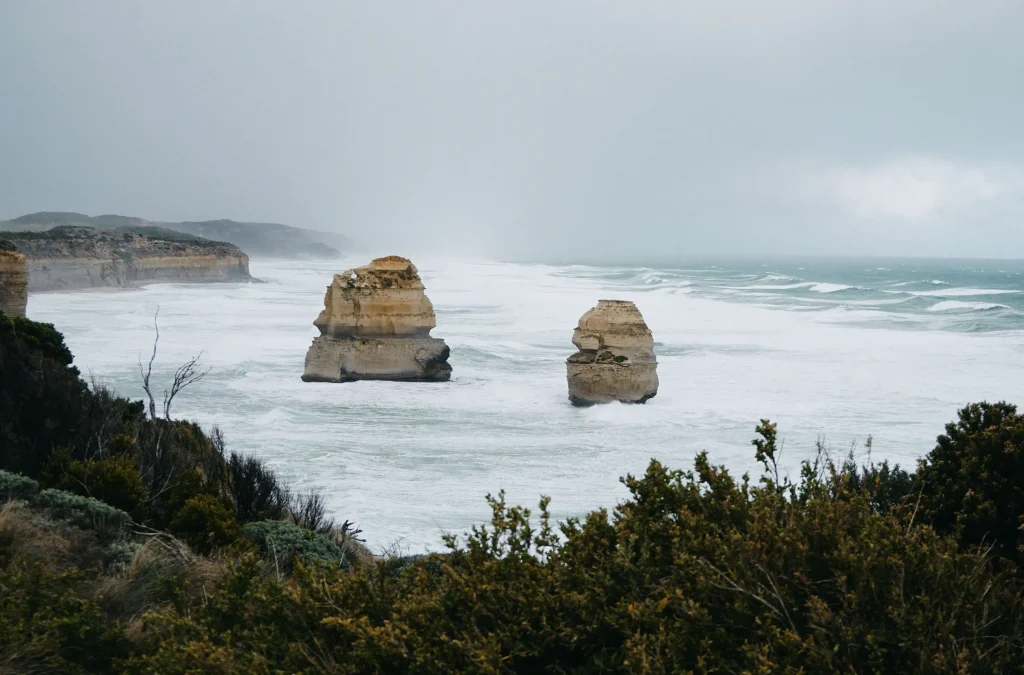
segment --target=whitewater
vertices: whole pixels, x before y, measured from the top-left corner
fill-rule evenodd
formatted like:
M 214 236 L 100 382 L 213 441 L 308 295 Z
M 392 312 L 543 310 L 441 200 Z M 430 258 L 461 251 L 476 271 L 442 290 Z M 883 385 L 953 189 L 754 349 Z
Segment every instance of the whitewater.
M 978 400 L 1024 402 L 1024 263 L 1004 261 L 703 261 L 667 266 L 608 266 L 415 259 L 438 317 L 434 334 L 450 345 L 453 377 L 449 383 L 302 383 L 303 362 L 331 274 L 368 262 L 362 256 L 333 261 L 252 260 L 251 272 L 265 283 L 192 285 L 162 284 L 124 292 L 38 294 L 29 298 L 29 318 L 53 323 L 63 332 L 82 374 L 133 398 L 142 398 L 138 361 L 153 348 L 153 314 L 159 306 L 160 342 L 154 377 L 161 389 L 179 364 L 200 351 L 211 374 L 176 399 L 173 415 L 223 430 L 230 448 L 261 457 L 295 489 L 322 489 L 336 517 L 357 523 L 371 548 L 417 552 L 442 549 L 441 534 L 459 534 L 490 517 L 484 496 L 505 489 L 509 502 L 534 506 L 541 495 L 552 496 L 552 513 L 560 518 L 614 505 L 627 496 L 619 476 L 642 473 L 651 458 L 685 470 L 702 449 L 736 475 L 757 470 L 750 441 L 761 417 L 777 422 L 784 443 L 782 466 L 793 473 L 821 439 L 837 455 L 873 439 L 872 457 L 911 466 L 927 452 L 961 405 Z M 653 332 L 661 385 L 657 397 L 646 404 L 573 408 L 566 398 L 565 360 L 574 350 L 570 337 L 579 315 L 604 298 L 635 301 Z

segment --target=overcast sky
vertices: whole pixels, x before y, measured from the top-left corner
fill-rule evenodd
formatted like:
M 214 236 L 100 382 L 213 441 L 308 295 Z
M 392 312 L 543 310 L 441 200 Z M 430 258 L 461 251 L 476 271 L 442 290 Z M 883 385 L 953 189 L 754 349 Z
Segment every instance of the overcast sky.
M 0 219 L 45 209 L 135 215 L 157 220 L 263 220 L 344 232 L 365 245 L 398 253 L 426 248 L 509 258 L 684 257 L 695 254 L 832 254 L 1024 256 L 1024 0 L 712 0 L 296 1 L 3 0 L 0 4 Z

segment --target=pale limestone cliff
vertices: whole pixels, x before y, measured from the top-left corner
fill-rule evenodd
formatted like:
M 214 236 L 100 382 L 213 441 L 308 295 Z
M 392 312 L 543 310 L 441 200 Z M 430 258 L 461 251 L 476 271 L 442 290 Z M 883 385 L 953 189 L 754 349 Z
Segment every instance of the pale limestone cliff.
M 630 403 L 643 403 L 657 394 L 658 385 L 657 366 L 652 335 L 636 305 L 631 301 L 600 300 L 597 306 L 585 313 L 580 319 L 572 340 L 579 350 L 567 359 L 567 374 L 569 397 L 575 405 L 588 405 L 618 401 Z
M 28 288 L 25 257 L 13 247 L 14 245 L 6 241 L 0 241 L 0 311 L 10 316 L 25 316 Z
M 448 363 L 449 349 L 443 340 L 428 336 L 437 323 L 433 307 L 426 295 L 416 267 L 407 259 L 395 256 L 374 259 L 369 265 L 336 274 L 324 297 L 324 309 L 313 323 L 322 332 L 313 342 L 307 354 L 302 380 L 309 381 L 342 382 L 356 380 L 444 381 L 450 379 L 451 367 Z
M 32 292 L 102 288 L 125 288 L 153 282 L 204 282 L 253 280 L 248 271 L 248 256 L 234 245 L 186 237 L 176 233 L 164 234 L 152 228 L 145 232 L 103 230 L 79 227 L 57 227 L 43 232 L 22 232 L 5 234 L 25 256 L 28 276 L 28 290 Z

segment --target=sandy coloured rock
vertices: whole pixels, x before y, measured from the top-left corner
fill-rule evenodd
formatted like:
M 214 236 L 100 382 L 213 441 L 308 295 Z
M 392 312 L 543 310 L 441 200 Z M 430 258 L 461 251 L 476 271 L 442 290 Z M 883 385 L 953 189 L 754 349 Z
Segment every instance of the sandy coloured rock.
M 600 300 L 597 306 L 586 312 L 580 319 L 572 340 L 579 350 L 566 361 L 569 397 L 572 403 L 582 406 L 617 401 L 632 403 L 643 403 L 657 394 L 658 385 L 657 365 L 652 334 L 634 303 L 629 301 Z
M 25 257 L 29 293 L 103 288 L 130 288 L 145 284 L 161 282 L 242 282 L 253 281 L 248 269 L 249 257 L 236 246 L 172 232 L 168 234 L 153 228 L 142 228 L 137 231 L 105 230 L 87 227 L 59 226 L 43 231 L 4 232 L 1 237 L 10 241 Z
M 28 287 L 26 261 L 24 256 L 16 250 L 12 243 L 5 241 L 0 241 L 0 311 L 10 316 L 24 317 L 26 312 Z
M 307 354 L 302 379 L 308 382 L 343 382 L 357 380 L 445 381 L 450 378 L 449 349 L 443 340 L 430 337 L 429 332 L 437 325 L 433 307 L 426 295 L 416 267 L 407 259 L 395 255 L 373 260 L 369 265 L 336 274 L 324 297 L 324 309 L 313 323 L 322 334 L 315 338 Z

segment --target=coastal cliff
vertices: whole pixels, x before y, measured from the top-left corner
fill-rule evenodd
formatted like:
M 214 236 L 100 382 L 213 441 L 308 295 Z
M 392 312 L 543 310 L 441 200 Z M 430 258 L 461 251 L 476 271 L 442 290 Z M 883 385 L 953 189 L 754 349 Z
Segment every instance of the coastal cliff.
M 430 337 L 429 333 L 437 324 L 432 304 L 426 295 L 416 267 L 407 259 L 395 255 L 373 260 L 369 265 L 335 274 L 324 298 L 324 309 L 313 323 L 321 332 L 307 352 L 303 381 L 343 382 L 357 380 L 446 381 L 450 378 L 449 349 L 443 340 Z
M 0 240 L 0 311 L 10 316 L 25 316 L 27 301 L 27 285 L 26 262 L 24 256 L 8 241 Z
M 34 292 L 99 288 L 124 288 L 154 282 L 194 282 L 249 281 L 248 256 L 239 248 L 230 244 L 205 240 L 149 227 L 145 234 L 132 230 L 105 230 L 81 227 L 56 227 L 43 232 L 22 232 L 0 233 L 2 237 L 8 239 L 25 256 L 28 278 L 27 291 Z
M 73 212 L 38 212 L 0 222 L 0 231 L 22 232 L 27 231 L 43 231 L 62 226 L 85 227 L 108 230 L 132 230 L 154 237 L 153 231 L 172 232 L 211 241 L 225 242 L 238 246 L 252 256 L 294 259 L 325 259 L 341 257 L 341 251 L 350 249 L 353 243 L 342 234 L 303 229 L 278 223 L 240 222 L 226 219 L 192 222 L 159 222 L 131 216 L 109 215 L 91 216 Z

